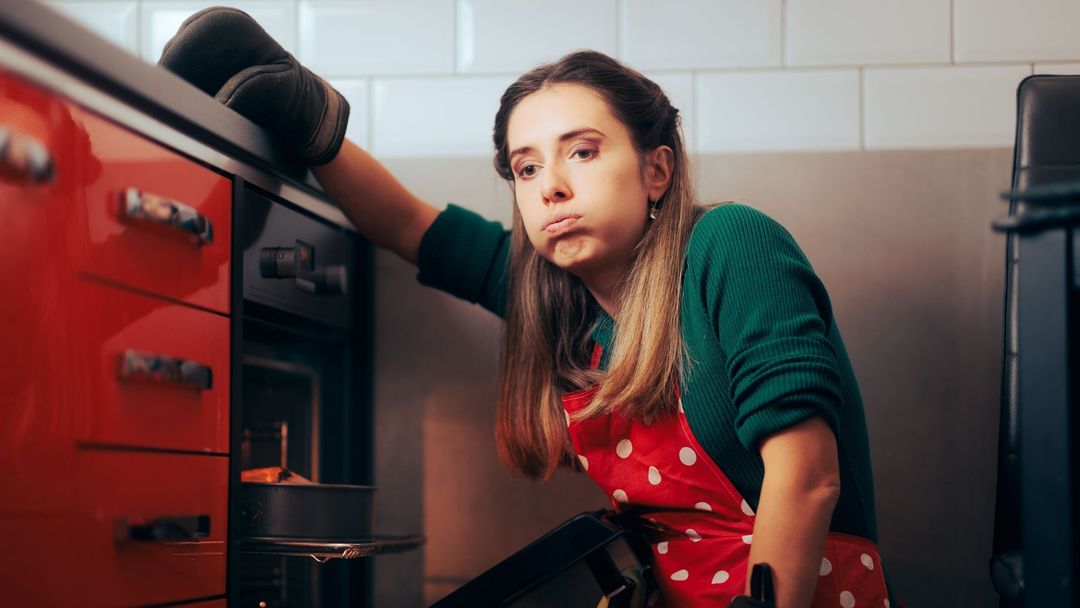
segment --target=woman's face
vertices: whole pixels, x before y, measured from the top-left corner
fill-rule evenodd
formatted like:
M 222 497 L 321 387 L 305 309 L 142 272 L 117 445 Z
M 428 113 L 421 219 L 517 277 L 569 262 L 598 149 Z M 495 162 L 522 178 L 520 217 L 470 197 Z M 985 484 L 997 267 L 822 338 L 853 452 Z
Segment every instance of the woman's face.
M 539 254 L 556 265 L 588 281 L 590 276 L 600 277 L 624 270 L 646 228 L 649 194 L 642 173 L 641 159 L 633 144 L 629 131 L 611 112 L 606 102 L 590 88 L 576 84 L 557 84 L 530 94 L 521 100 L 511 113 L 507 129 L 507 145 L 510 152 L 509 164 L 514 176 L 516 202 L 530 241 Z

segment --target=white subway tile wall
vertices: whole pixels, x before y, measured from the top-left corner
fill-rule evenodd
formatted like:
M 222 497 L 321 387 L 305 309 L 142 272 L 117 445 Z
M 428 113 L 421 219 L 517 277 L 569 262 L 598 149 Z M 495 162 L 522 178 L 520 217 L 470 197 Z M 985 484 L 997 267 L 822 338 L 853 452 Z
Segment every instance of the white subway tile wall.
M 1034 74 L 1061 75 L 1080 75 L 1080 63 L 1036 63 L 1034 66 Z
M 51 6 L 98 33 L 98 34 L 132 53 L 138 53 L 138 28 L 137 21 L 138 5 L 136 1 L 79 1 L 65 0 L 52 2 Z
M 1073 0 L 955 0 L 955 56 L 958 61 L 970 62 L 983 61 L 1005 61 L 1074 60 L 1080 57 L 1080 36 L 1075 35 L 1077 24 L 1080 20 L 1080 2 Z
M 865 144 L 867 148 L 926 148 L 1011 146 L 1015 136 L 1015 96 L 1016 84 L 1032 73 L 1029 65 L 1009 66 L 940 67 L 895 69 L 891 68 L 866 69 L 864 77 L 865 91 Z
M 541 63 L 553 61 L 571 50 L 592 49 L 612 55 L 616 54 L 616 14 L 617 0 L 545 0 L 540 3 L 533 0 L 459 0 L 457 18 L 457 70 L 464 73 L 522 73 Z
M 367 149 L 371 149 L 369 122 L 369 85 L 366 80 L 358 79 L 331 79 L 327 82 L 345 97 L 350 107 L 350 118 L 346 132 L 346 137 L 361 147 Z
M 854 150 L 860 147 L 859 73 L 856 68 L 814 71 L 785 71 L 717 74 L 705 74 L 698 77 L 697 95 L 698 105 L 708 109 L 698 116 L 699 150 L 708 153 L 715 152 L 789 150 Z
M 378 157 L 405 157 L 414 156 L 433 157 L 488 156 L 493 152 L 492 127 L 500 96 L 511 81 L 511 77 L 483 77 L 445 78 L 395 78 L 377 79 L 373 82 L 371 152 Z
M 900 3 L 893 0 L 795 0 L 787 3 L 786 26 L 786 64 L 793 66 L 850 65 L 921 63 L 949 63 L 951 58 L 951 39 L 950 22 L 951 0 L 906 0 Z
M 653 0 L 622 0 L 620 11 L 621 57 L 640 70 L 667 70 L 751 67 L 778 67 L 781 62 L 781 38 L 782 20 L 780 0 L 671 0 L 664 2 Z
M 454 19 L 455 9 L 453 0 L 300 0 L 299 59 L 311 70 L 328 77 L 343 77 L 361 75 L 419 75 L 450 74 L 454 72 Z
M 1080 20 L 1080 2 L 1073 0 L 746 0 L 550 0 L 541 3 L 508 0 L 51 0 L 50 5 L 116 44 L 153 63 L 185 17 L 209 5 L 226 4 L 246 10 L 311 69 L 331 80 L 353 105 L 348 136 L 377 155 L 391 157 L 488 156 L 493 115 L 503 88 L 524 71 L 573 49 L 592 48 L 615 56 L 655 79 L 681 111 L 688 149 L 699 153 L 858 149 L 907 149 L 1011 145 L 1016 87 L 1028 73 L 1080 74 L 1080 39 L 1073 31 Z

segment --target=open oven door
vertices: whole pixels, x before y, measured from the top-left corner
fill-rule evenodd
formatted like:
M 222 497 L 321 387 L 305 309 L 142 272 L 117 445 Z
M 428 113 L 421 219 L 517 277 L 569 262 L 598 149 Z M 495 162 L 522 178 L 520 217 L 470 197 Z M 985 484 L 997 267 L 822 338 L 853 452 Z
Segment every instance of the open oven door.
M 509 606 L 520 608 L 558 605 L 562 608 L 594 608 L 605 599 L 608 607 L 617 608 L 628 605 L 632 597 L 656 589 L 648 563 L 648 549 L 642 538 L 620 526 L 612 511 L 597 511 L 576 516 L 501 562 L 433 605 L 433 608 L 447 608 L 489 606 Z

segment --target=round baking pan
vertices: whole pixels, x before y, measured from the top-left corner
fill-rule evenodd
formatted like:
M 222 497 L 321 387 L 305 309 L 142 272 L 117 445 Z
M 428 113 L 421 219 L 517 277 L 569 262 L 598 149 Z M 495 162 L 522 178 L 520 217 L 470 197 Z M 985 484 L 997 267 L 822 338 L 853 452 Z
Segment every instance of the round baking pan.
M 371 538 L 373 528 L 374 487 L 351 485 L 241 482 L 239 496 L 239 537 L 317 539 L 348 539 Z

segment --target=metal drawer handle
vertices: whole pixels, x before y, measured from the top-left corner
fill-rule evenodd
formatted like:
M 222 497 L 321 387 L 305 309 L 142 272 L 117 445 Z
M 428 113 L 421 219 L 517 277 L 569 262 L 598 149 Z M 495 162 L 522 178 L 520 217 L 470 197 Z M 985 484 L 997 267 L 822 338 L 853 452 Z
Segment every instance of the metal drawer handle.
M 136 188 L 128 188 L 121 194 L 120 209 L 121 220 L 136 220 L 179 230 L 192 237 L 193 242 L 199 246 L 213 243 L 213 225 L 209 219 L 189 206 L 168 198 L 144 192 Z
M 34 138 L 14 132 L 8 127 L 0 126 L 0 180 L 16 184 L 44 185 L 51 182 L 55 175 L 53 158 L 44 145 Z
M 150 518 L 134 517 L 119 518 L 116 523 L 118 541 L 136 540 L 141 541 L 194 540 L 208 537 L 211 529 L 211 517 L 207 514 L 195 515 L 167 516 Z
M 209 390 L 212 386 L 212 370 L 209 366 L 193 361 L 137 351 L 130 349 L 120 355 L 118 371 L 118 379 L 127 381 L 161 383 L 173 383 L 180 384 L 200 390 Z

